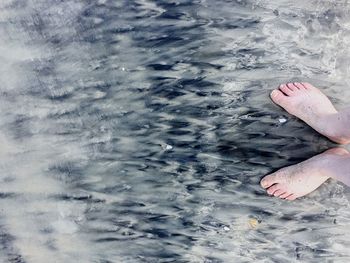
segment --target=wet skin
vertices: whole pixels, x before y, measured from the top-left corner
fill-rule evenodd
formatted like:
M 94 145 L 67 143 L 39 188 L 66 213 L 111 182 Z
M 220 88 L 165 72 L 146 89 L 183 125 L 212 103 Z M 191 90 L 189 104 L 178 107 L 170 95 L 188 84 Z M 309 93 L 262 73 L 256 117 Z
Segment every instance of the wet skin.
M 265 176 L 261 181 L 261 185 L 269 194 L 283 199 L 292 200 L 306 195 L 313 191 L 330 178 L 338 180 L 350 186 L 350 154 L 347 150 L 340 148 L 334 148 L 298 164 L 283 168 L 272 174 Z M 321 134 L 338 143 L 345 144 L 350 142 L 350 110 L 337 111 L 331 102 L 320 90 L 308 83 L 290 83 L 280 85 L 279 89 L 276 89 L 271 92 L 271 98 L 275 103 L 283 108 L 288 112 L 304 121 Z

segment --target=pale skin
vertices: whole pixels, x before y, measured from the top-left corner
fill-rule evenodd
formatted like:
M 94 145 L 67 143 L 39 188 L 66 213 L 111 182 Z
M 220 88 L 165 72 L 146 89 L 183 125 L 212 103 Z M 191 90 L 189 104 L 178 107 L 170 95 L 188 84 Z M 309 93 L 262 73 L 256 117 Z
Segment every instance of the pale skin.
M 261 181 L 261 186 L 266 190 L 268 194 L 287 200 L 294 200 L 310 193 L 316 189 L 327 180 L 331 178 L 338 180 L 349 186 L 350 186 L 350 153 L 346 150 L 342 148 L 334 148 L 309 159 L 296 165 L 283 168 L 272 174 L 265 176 Z M 308 83 L 289 83 L 280 85 L 278 89 L 273 90 L 270 95 L 272 100 L 278 105 L 285 109 L 289 113 L 299 118 L 323 135 L 337 143 L 342 144 L 350 143 L 350 108 L 341 111 L 337 111 L 329 99 L 320 90 Z

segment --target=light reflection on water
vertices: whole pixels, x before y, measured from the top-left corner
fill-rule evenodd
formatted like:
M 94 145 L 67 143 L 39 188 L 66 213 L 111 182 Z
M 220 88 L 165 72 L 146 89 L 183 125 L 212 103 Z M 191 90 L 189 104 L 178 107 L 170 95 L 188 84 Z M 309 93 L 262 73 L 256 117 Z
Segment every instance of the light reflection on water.
M 350 7 L 346 0 L 328 4 L 323 1 L 211 1 L 153 1 L 149 0 L 107 1 L 44 1 L 6 0 L 0 3 L 0 74 L 1 82 L 0 155 L 1 159 L 0 212 L 1 262 L 296 262 L 349 262 L 349 190 L 339 183 L 329 181 L 312 195 L 295 202 L 287 202 L 267 197 L 258 184 L 262 176 L 281 167 L 299 162 L 334 145 L 271 103 L 268 97 L 269 91 L 279 83 L 292 80 L 308 81 L 320 87 L 340 106 L 346 105 L 350 96 L 348 75 L 349 47 L 348 18 Z M 285 118 L 288 122 L 280 123 L 279 118 Z

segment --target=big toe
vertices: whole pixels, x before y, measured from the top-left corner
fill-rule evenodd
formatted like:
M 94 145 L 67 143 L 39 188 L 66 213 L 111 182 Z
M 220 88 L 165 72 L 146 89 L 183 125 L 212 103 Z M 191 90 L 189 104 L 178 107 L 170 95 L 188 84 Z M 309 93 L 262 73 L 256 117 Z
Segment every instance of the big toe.
M 276 180 L 274 175 L 269 175 L 265 176 L 261 181 L 260 184 L 264 189 L 265 187 L 265 189 L 270 187 L 271 186 L 276 183 Z
M 270 95 L 272 100 L 278 105 L 282 106 L 283 108 L 286 105 L 288 97 L 279 90 L 276 89 L 272 91 Z

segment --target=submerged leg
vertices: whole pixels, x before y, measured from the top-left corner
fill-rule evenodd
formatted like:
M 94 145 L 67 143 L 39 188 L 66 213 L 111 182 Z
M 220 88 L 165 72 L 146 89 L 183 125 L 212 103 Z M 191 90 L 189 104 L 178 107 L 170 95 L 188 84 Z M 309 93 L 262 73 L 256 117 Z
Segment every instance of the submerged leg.
M 335 148 L 327 151 L 303 162 L 295 165 L 283 168 L 272 174 L 265 176 L 261 181 L 261 186 L 266 189 L 268 194 L 288 200 L 292 200 L 306 195 L 315 190 L 329 178 L 333 178 L 340 181 L 349 186 L 350 186 L 350 153 L 342 148 Z
M 280 85 L 279 89 L 272 90 L 271 98 L 275 103 L 283 108 L 291 114 L 301 119 L 317 131 L 332 140 L 338 143 L 345 144 L 350 142 L 350 108 L 339 112 L 335 108 L 331 102 L 320 90 L 308 83 L 289 83 Z

